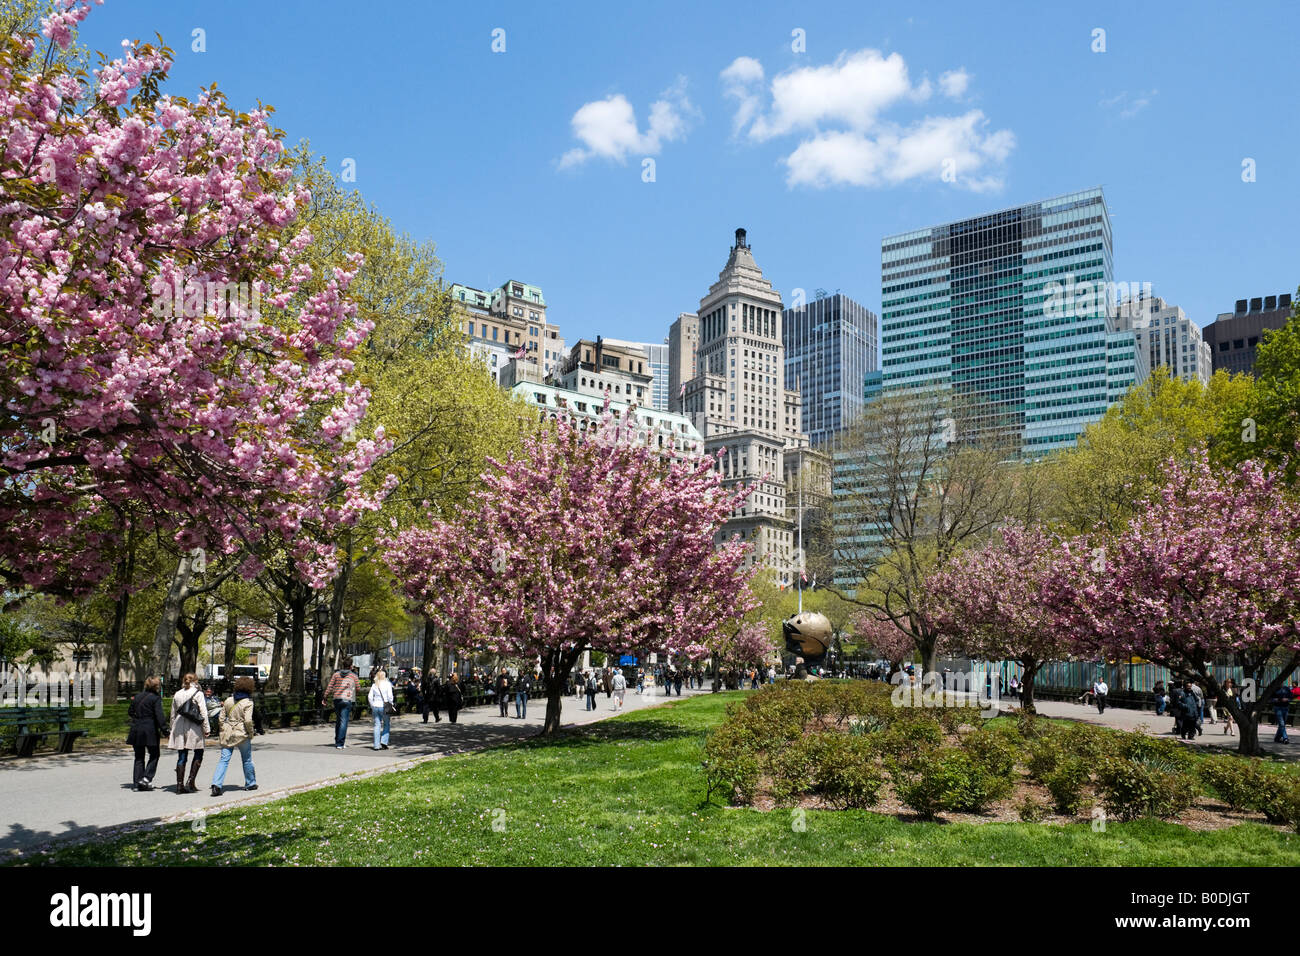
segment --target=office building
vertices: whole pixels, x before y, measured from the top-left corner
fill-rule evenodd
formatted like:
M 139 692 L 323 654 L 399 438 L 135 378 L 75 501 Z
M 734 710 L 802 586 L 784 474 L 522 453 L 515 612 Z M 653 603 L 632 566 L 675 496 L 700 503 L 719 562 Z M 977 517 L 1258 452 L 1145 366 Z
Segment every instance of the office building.
M 637 406 L 633 413 L 636 417 L 633 429 L 627 433 L 627 440 L 645 444 L 664 454 L 670 453 L 697 458 L 705 453 L 703 438 L 687 416 Z M 512 393 L 538 409 L 541 419 L 566 417 L 584 431 L 595 426 L 605 412 L 605 398 L 547 384 L 521 382 L 512 388 Z M 626 421 L 631 403 L 625 398 L 619 399 L 609 398 L 608 411 L 614 417 Z
M 757 266 L 743 229 L 737 229 L 726 265 L 699 304 L 696 376 L 686 381 L 682 407 L 704 437 L 706 453 L 715 456 L 726 486 L 751 485 L 755 488 L 743 507 L 730 517 L 719 534 L 719 541 L 738 536 L 751 545 L 749 564 L 771 569 L 783 584 L 790 585 L 799 573 L 795 552 L 794 523 L 787 514 L 784 458 L 788 447 L 808 447 L 807 436 L 802 433 L 799 393 L 785 387 L 781 325 L 783 309 L 781 297 Z
M 668 340 L 668 409 L 679 412 L 682 407 L 682 386 L 697 375 L 697 353 L 699 338 L 699 316 L 695 313 L 680 313 L 676 321 L 671 325 Z
M 1168 367 L 1171 375 L 1186 381 L 1197 381 L 1207 385 L 1212 372 L 1211 347 L 1203 340 L 1200 326 L 1189 319 L 1180 307 L 1168 304 L 1164 299 L 1154 296 L 1141 295 L 1121 301 L 1117 306 L 1114 325 L 1118 330 L 1135 332 L 1138 352 L 1145 357 L 1147 368 L 1153 370 L 1161 366 Z
M 1224 369 L 1233 374 L 1244 372 L 1253 373 L 1257 347 L 1261 342 L 1266 331 L 1279 329 L 1285 326 L 1292 312 L 1292 294 L 1284 294 L 1236 300 L 1234 311 L 1219 314 L 1214 322 L 1206 326 L 1203 331 L 1204 338 L 1210 349 L 1213 370 Z
M 669 347 L 667 339 L 660 343 L 631 342 L 615 339 L 607 338 L 603 340 L 607 347 L 614 346 L 629 349 L 638 350 L 646 356 L 646 368 L 652 378 L 648 395 L 644 403 L 646 407 L 664 411 L 669 411 Z
M 500 383 L 505 365 L 514 358 L 533 366 L 542 378 L 552 373 L 564 357 L 565 344 L 557 326 L 547 321 L 545 298 L 538 287 L 512 280 L 490 290 L 483 290 L 457 283 L 450 287 L 453 306 L 459 328 L 465 333 L 472 353 L 483 357 L 494 379 Z
M 549 380 L 559 387 L 590 396 L 599 397 L 607 394 L 614 400 L 632 401 L 649 408 L 652 379 L 647 355 L 637 346 L 597 336 L 595 340 L 581 339 L 572 348 L 563 362 Z
M 843 294 L 820 295 L 812 301 L 784 311 L 782 325 L 783 343 L 785 352 L 784 379 L 786 388 L 798 391 L 802 398 L 803 416 L 802 428 L 814 446 L 827 448 L 842 430 L 861 413 L 863 406 L 862 384 L 866 375 L 877 369 L 878 316 Z
M 974 436 L 997 434 L 1019 443 L 1024 455 L 1039 455 L 1072 445 L 1086 426 L 1103 416 L 1119 383 L 1129 376 L 1117 369 L 1133 366 L 1132 379 L 1139 378 L 1136 333 L 1114 327 L 1111 227 L 1102 189 L 1098 187 L 951 223 L 887 237 L 882 242 L 882 368 L 884 389 L 937 389 L 961 399 L 972 416 Z

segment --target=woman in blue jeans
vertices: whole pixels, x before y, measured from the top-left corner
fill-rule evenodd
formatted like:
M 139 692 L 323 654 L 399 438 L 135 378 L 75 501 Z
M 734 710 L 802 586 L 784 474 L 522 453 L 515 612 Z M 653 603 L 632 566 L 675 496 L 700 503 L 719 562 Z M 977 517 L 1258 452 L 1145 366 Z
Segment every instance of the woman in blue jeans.
M 389 749 L 391 717 L 389 710 L 394 704 L 394 693 L 393 686 L 386 676 L 386 672 L 379 669 L 368 694 L 368 702 L 372 711 L 374 727 L 374 750 Z
M 253 678 L 245 676 L 235 680 L 233 696 L 223 705 L 219 720 L 221 752 L 211 785 L 211 797 L 222 796 L 224 780 L 231 757 L 236 749 L 240 753 L 246 790 L 258 790 L 251 752 L 251 741 L 255 731 L 252 694 L 254 689 Z

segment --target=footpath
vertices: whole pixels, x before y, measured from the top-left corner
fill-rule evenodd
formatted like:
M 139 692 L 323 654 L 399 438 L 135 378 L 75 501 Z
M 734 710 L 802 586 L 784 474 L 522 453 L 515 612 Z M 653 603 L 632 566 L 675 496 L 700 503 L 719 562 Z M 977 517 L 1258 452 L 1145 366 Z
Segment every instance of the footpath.
M 54 841 L 110 835 L 117 829 L 197 817 L 219 810 L 274 801 L 296 792 L 339 783 L 345 779 L 401 770 L 438 757 L 509 743 L 538 733 L 545 714 L 545 700 L 529 700 L 526 718 L 515 719 L 513 697 L 504 719 L 495 703 L 459 712 L 457 724 L 450 723 L 444 710 L 441 722 L 423 723 L 419 714 L 406 713 L 391 720 L 390 750 L 373 751 L 373 723 L 369 717 L 350 723 L 345 749 L 335 749 L 333 723 L 274 731 L 253 738 L 253 759 L 259 790 L 246 791 L 238 752 L 232 755 L 222 798 L 210 797 L 209 789 L 221 750 L 210 737 L 194 795 L 175 793 L 175 751 L 162 748 L 153 791 L 137 792 L 131 786 L 133 755 L 131 749 L 41 756 L 0 762 L 0 855 L 14 856 Z M 600 692 L 595 711 L 585 710 L 585 698 L 564 697 L 561 718 L 564 726 L 582 726 L 617 715 L 613 702 Z M 641 696 L 631 687 L 625 694 L 624 713 L 667 702 L 658 686 L 654 695 Z M 709 692 L 683 688 L 682 698 Z

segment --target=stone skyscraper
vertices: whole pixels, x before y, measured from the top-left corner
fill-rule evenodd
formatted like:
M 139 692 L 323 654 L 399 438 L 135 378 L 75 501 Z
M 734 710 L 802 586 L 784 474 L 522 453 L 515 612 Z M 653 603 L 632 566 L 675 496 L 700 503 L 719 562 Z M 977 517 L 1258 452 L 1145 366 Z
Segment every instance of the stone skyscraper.
M 682 407 L 704 437 L 707 454 L 716 456 L 719 449 L 726 449 L 717 462 L 727 485 L 754 484 L 756 488 L 744 507 L 730 518 L 720 533 L 720 540 L 739 535 L 752 545 L 751 561 L 774 570 L 784 584 L 792 583 L 799 572 L 794 523 L 787 514 L 784 476 L 786 451 L 808 446 L 807 436 L 802 433 L 799 394 L 784 387 L 784 350 L 782 342 L 782 299 L 755 263 L 744 229 L 737 229 L 726 265 L 696 310 L 699 332 L 695 376 L 686 381 Z

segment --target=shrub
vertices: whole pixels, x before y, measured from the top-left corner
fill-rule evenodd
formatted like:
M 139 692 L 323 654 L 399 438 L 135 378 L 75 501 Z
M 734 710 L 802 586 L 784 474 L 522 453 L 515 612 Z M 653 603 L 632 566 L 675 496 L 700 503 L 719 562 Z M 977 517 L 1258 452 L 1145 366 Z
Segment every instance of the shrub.
M 771 758 L 771 795 L 778 806 L 787 806 L 797 801 L 798 797 L 812 791 L 815 783 L 814 776 L 828 739 L 839 734 L 823 732 L 811 734 L 789 743 L 777 751 Z
M 1233 810 L 1258 809 L 1258 795 L 1261 784 L 1260 778 L 1262 771 L 1254 760 L 1223 755 L 1202 759 L 1197 768 L 1198 777 L 1208 790 L 1220 798 Z
M 1108 812 L 1122 820 L 1132 820 L 1143 816 L 1168 819 L 1176 816 L 1192 804 L 1196 791 L 1190 776 L 1160 766 L 1160 758 L 1147 756 L 1146 760 L 1136 760 L 1114 755 L 1107 755 L 1101 759 L 1097 774 L 1097 789 Z
M 1175 740 L 1151 737 L 1139 730 L 1119 733 L 1107 733 L 1111 747 L 1109 752 L 1151 768 L 1169 773 L 1188 774 L 1194 771 L 1196 759 L 1187 747 Z
M 1300 780 L 1286 773 L 1259 769 L 1256 776 L 1255 791 L 1252 800 L 1255 809 L 1262 811 L 1269 822 L 1279 824 L 1287 824 L 1300 831 Z
M 993 728 L 984 727 L 966 736 L 961 745 L 985 772 L 999 777 L 1012 778 L 1023 753 L 1019 735 L 1014 727 L 1008 726 Z
M 1030 742 L 1028 752 L 1027 767 L 1032 778 L 1045 784 L 1048 778 L 1055 770 L 1057 765 L 1063 757 L 1062 749 L 1056 738 L 1051 736 L 1038 736 Z
M 1090 775 L 1086 759 L 1075 756 L 1066 756 L 1059 760 L 1053 770 L 1046 776 L 1045 783 L 1053 799 L 1053 808 L 1058 814 L 1074 816 L 1087 805 L 1084 790 L 1090 779 Z
M 1112 731 L 1081 723 L 1075 723 L 1057 729 L 1053 736 L 1063 753 L 1093 760 L 1099 759 L 1106 754 L 1115 752 L 1120 735 Z M 1159 741 L 1165 744 L 1173 744 L 1173 741 Z M 1181 752 L 1181 748 L 1175 743 L 1174 747 Z
M 872 740 L 863 736 L 838 735 L 829 735 L 818 755 L 816 774 L 817 789 L 831 806 L 839 808 L 866 808 L 875 804 L 885 777 L 877 762 Z
M 1011 781 L 993 776 L 980 768 L 967 752 L 955 747 L 946 747 L 919 753 L 908 766 L 897 765 L 894 769 L 895 788 L 901 801 L 925 818 L 933 818 L 938 812 L 949 810 L 978 813 L 1010 791 Z
M 929 711 L 912 709 L 900 711 L 887 729 L 879 735 L 877 746 L 883 756 L 901 765 L 908 765 L 919 756 L 937 748 L 943 743 L 943 733 L 941 727 Z
M 703 764 L 706 778 L 706 800 L 715 792 L 724 794 L 730 802 L 737 804 L 753 802 L 761 770 L 761 762 L 756 740 L 745 726 L 728 721 L 718 727 L 705 743 Z
M 1020 821 L 1027 823 L 1040 823 L 1047 817 L 1047 807 L 1041 802 L 1031 796 L 1026 796 L 1017 804 L 1016 808 Z

